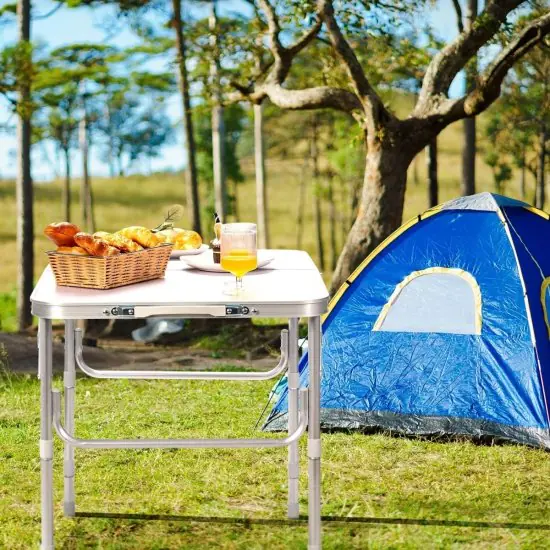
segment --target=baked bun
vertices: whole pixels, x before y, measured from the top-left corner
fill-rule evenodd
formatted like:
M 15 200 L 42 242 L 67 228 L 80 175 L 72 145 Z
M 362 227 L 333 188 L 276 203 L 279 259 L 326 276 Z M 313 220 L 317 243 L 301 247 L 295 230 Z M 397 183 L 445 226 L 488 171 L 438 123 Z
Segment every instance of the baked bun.
M 142 246 L 136 242 L 120 234 L 112 234 L 104 232 L 98 232 L 93 235 L 96 239 L 98 238 L 104 241 L 108 244 L 118 249 L 122 252 L 134 252 L 138 251 L 143 250 Z
M 174 250 L 187 250 L 198 249 L 202 244 L 202 239 L 198 233 L 194 231 L 190 230 L 184 230 L 176 235 L 174 242 Z
M 117 235 L 121 235 L 136 242 L 144 248 L 152 248 L 164 242 L 164 239 L 160 238 L 150 230 L 144 227 L 138 226 L 131 226 L 123 229 L 114 234 Z
M 74 238 L 76 233 L 80 232 L 80 229 L 74 224 L 68 222 L 50 223 L 44 230 L 44 234 L 54 242 L 57 246 L 72 247 L 76 245 Z
M 74 239 L 78 246 L 82 247 L 89 254 L 93 256 L 111 256 L 120 254 L 120 250 L 110 245 L 106 242 L 99 238 L 96 238 L 91 234 L 80 232 L 75 235 Z
M 59 246 L 56 251 L 59 253 L 70 254 L 87 255 L 85 256 L 89 255 L 87 251 L 79 246 L 68 247 L 66 246 Z

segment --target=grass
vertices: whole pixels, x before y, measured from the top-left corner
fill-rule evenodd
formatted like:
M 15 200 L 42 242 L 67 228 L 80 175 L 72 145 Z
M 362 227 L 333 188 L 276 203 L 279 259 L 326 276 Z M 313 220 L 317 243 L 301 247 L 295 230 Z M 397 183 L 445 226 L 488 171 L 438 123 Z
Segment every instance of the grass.
M 444 443 L 394 438 L 384 435 L 323 434 L 323 504 L 325 549 L 372 548 L 545 548 L 550 544 L 548 483 L 550 463 L 546 452 L 518 446 L 479 446 L 463 442 Z M 56 437 L 54 466 L 56 537 L 58 548 L 142 548 L 306 549 L 308 528 L 304 521 L 290 525 L 285 519 L 286 485 L 286 450 L 212 450 L 76 451 L 77 519 L 62 517 L 62 446 Z M 84 379 L 77 383 L 77 434 L 82 437 L 203 437 L 258 437 L 252 430 L 271 384 L 265 383 L 103 381 Z M 35 378 L 4 374 L 0 381 L 0 547 L 12 549 L 36 547 L 39 541 L 39 510 L 38 409 L 39 385 Z M 301 442 L 301 512 L 307 513 L 306 448 Z M 123 514 L 149 514 L 171 518 L 145 521 L 130 517 L 93 517 L 92 513 Z

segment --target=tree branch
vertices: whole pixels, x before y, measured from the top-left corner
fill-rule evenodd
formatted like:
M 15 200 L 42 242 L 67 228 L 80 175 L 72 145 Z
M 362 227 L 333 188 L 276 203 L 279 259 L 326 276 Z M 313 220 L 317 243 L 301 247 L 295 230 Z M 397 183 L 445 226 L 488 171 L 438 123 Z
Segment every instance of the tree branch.
M 433 96 L 441 94 L 445 95 L 453 79 L 465 66 L 471 57 L 496 34 L 509 13 L 524 1 L 522 0 L 488 0 L 486 5 L 470 29 L 460 33 L 458 37 L 439 52 L 434 58 L 426 70 L 415 113 L 426 109 L 429 105 L 430 100 Z
M 459 33 L 463 33 L 464 31 L 463 16 L 461 7 L 460 2 L 459 0 L 452 0 L 453 5 L 456 13 L 457 21 L 457 25 Z
M 341 59 L 345 63 L 348 74 L 352 81 L 357 94 L 366 108 L 371 124 L 375 125 L 379 120 L 391 118 L 391 116 L 384 106 L 382 101 L 374 89 L 370 84 L 362 67 L 353 50 L 343 34 L 336 20 L 333 6 L 331 0 L 320 0 L 318 12 L 322 15 L 328 31 L 331 43 Z
M 550 13 L 547 13 L 528 24 L 515 39 L 506 46 L 496 57 L 493 62 L 480 78 L 474 90 L 457 100 L 443 100 L 430 114 L 444 121 L 445 125 L 466 117 L 476 116 L 487 108 L 499 97 L 502 83 L 504 79 L 513 65 L 536 46 L 542 42 L 546 36 L 550 34 Z

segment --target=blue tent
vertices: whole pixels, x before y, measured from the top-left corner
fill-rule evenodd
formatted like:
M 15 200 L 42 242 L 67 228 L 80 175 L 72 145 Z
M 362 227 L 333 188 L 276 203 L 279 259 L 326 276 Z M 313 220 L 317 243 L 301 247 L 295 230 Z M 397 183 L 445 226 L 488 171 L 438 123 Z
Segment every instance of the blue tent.
M 547 397 L 550 393 L 550 350 L 548 310 L 550 299 L 550 216 L 519 201 L 488 193 L 482 193 L 443 204 L 406 223 L 369 255 L 333 298 L 323 328 L 321 421 L 323 429 L 384 429 L 412 435 L 462 435 L 503 439 L 550 449 L 549 415 Z M 287 389 L 283 390 L 264 427 L 269 431 L 286 428 Z M 307 383 L 307 353 L 300 363 L 302 385 Z

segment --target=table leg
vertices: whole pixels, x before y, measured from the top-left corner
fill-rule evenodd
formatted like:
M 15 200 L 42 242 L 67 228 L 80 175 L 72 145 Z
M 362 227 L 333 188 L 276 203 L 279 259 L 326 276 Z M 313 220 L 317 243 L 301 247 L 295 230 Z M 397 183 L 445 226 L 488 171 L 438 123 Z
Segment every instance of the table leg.
M 298 425 L 298 395 L 299 385 L 298 362 L 298 323 L 299 319 L 293 318 L 289 320 L 288 373 L 288 430 L 289 434 L 294 433 Z M 299 448 L 298 441 L 289 445 L 288 452 L 288 517 L 296 520 L 299 516 Z
M 72 320 L 65 320 L 65 345 L 64 368 L 64 390 L 65 412 L 65 429 L 70 435 L 74 435 L 75 381 L 76 383 L 75 368 L 75 359 L 74 338 L 75 322 Z M 71 517 L 75 516 L 75 499 L 74 478 L 75 474 L 74 457 L 74 448 L 64 441 L 64 515 Z
M 308 510 L 309 550 L 321 550 L 321 471 L 320 466 L 321 450 L 320 427 L 320 381 L 321 359 L 321 332 L 320 317 L 313 317 L 308 319 L 308 347 L 309 369 L 309 412 L 308 435 L 309 487 Z
M 39 319 L 39 333 L 38 337 L 39 357 L 40 397 L 40 408 L 41 412 L 40 425 L 40 451 L 41 473 L 41 550 L 53 550 L 54 546 L 53 525 L 53 450 L 52 423 L 52 327 L 50 319 Z

